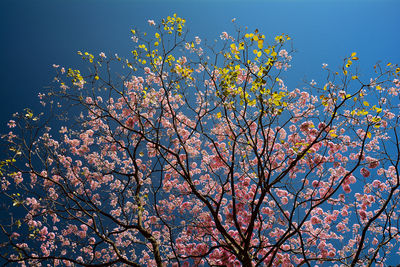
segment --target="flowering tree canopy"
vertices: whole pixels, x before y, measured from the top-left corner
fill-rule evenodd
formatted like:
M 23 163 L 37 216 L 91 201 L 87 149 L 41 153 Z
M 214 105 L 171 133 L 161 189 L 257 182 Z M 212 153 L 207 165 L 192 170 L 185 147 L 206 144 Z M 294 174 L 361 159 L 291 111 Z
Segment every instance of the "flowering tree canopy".
M 399 252 L 400 175 L 399 115 L 400 69 L 395 64 L 375 65 L 375 77 L 364 79 L 353 65 L 359 60 L 355 52 L 346 57 L 341 68 L 335 72 L 324 65 L 325 81 L 311 83 L 301 89 L 287 87 L 281 75 L 290 67 L 293 51 L 285 47 L 291 38 L 284 34 L 269 39 L 257 30 L 252 32 L 238 28 L 233 35 L 223 32 L 218 42 L 206 43 L 198 37 L 191 38 L 185 30 L 185 20 L 175 15 L 159 22 L 149 21 L 150 32 L 131 31 L 134 49 L 128 59 L 101 53 L 98 57 L 86 52 L 77 52 L 89 66 L 88 72 L 54 66 L 57 72 L 54 89 L 38 96 L 50 115 L 39 115 L 28 109 L 11 120 L 9 126 L 11 131 L 2 138 L 8 149 L 1 163 L 1 189 L 15 215 L 1 225 L 2 243 L 0 253 L 4 260 L 23 265 L 146 266 L 312 266 L 319 264 L 359 266 L 383 265 L 389 256 Z M 123 65 L 123 75 L 113 74 L 116 65 Z

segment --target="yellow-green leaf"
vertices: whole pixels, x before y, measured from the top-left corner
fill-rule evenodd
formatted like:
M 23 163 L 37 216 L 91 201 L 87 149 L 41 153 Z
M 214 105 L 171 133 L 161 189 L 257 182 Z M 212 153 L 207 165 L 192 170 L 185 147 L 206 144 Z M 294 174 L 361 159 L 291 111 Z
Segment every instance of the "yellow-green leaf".
M 263 40 L 258 40 L 258 48 L 261 49 L 263 48 Z

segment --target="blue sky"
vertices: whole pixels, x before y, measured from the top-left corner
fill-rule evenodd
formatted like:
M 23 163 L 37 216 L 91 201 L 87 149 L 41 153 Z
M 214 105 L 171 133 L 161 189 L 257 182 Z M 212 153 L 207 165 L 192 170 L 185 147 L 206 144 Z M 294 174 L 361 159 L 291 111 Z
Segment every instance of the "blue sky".
M 307 0 L 221 1 L 184 1 L 152 0 L 146 1 L 124 0 L 25 0 L 21 1 L 9 0 L 1 0 L 0 5 L 0 59 L 0 98 L 3 102 L 0 106 L 0 124 L 2 130 L 11 114 L 26 107 L 37 106 L 37 93 L 46 91 L 42 88 L 49 85 L 54 74 L 51 67 L 53 63 L 68 67 L 73 67 L 81 64 L 80 57 L 75 54 L 77 50 L 88 51 L 97 54 L 102 51 L 128 57 L 132 48 L 129 31 L 132 27 L 145 28 L 147 19 L 157 20 L 175 12 L 180 16 L 186 18 L 190 33 L 211 40 L 217 38 L 222 31 L 233 31 L 231 19 L 236 18 L 237 25 L 248 26 L 251 31 L 257 28 L 268 36 L 284 33 L 292 35 L 294 48 L 298 51 L 294 56 L 293 67 L 291 71 L 285 74 L 290 86 L 301 86 L 303 78 L 317 80 L 322 75 L 321 64 L 325 62 L 332 66 L 338 66 L 347 55 L 354 51 L 358 53 L 361 70 L 367 78 L 373 66 L 377 61 L 400 63 L 399 43 L 400 37 L 398 30 L 400 23 L 400 1 L 373 0 L 353 1 L 329 0 L 311 1 Z

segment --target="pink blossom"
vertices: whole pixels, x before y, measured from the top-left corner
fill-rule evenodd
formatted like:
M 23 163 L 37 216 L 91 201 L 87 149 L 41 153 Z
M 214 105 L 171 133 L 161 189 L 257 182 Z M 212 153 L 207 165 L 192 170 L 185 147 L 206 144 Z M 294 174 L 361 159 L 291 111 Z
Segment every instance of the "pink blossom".
M 229 37 L 228 33 L 226 32 L 222 32 L 222 35 L 221 33 L 220 37 L 222 40 L 227 40 Z
M 313 225 L 318 224 L 322 221 L 318 218 L 319 217 L 314 216 L 312 217 L 311 218 L 311 222 Z
M 367 216 L 365 211 L 363 210 L 361 210 L 360 209 L 359 214 L 362 220 L 365 220 Z
M 126 123 L 126 127 L 133 129 L 134 127 L 134 125 L 137 120 L 135 120 L 135 119 L 131 117 L 127 119 Z
M 7 125 L 8 125 L 9 128 L 13 128 L 16 127 L 16 122 L 14 120 L 10 120 Z
M 381 184 L 381 181 L 378 180 L 374 180 L 372 183 L 372 185 L 374 188 L 378 188 Z
M 20 172 L 16 172 L 18 173 L 13 173 L 12 176 L 14 179 L 14 181 L 16 185 L 20 184 L 23 180 L 22 173 Z
M 343 189 L 345 192 L 346 193 L 350 193 L 351 191 L 351 189 L 349 185 L 343 185 Z
M 77 234 L 80 238 L 85 238 L 86 236 L 86 231 L 78 231 Z
M 45 225 L 40 231 L 40 234 L 44 236 L 46 236 L 48 233 L 48 229 Z
M 21 235 L 19 233 L 13 232 L 10 237 L 12 239 L 16 239 Z
M 200 45 L 201 41 L 201 39 L 197 36 L 196 35 L 195 40 L 196 44 L 199 45 Z
M 317 180 L 314 180 L 312 183 L 313 188 L 314 187 L 318 187 L 319 183 Z
M 361 175 L 366 178 L 370 176 L 370 172 L 365 168 L 361 168 L 360 171 Z
M 284 49 L 281 49 L 279 52 L 279 56 L 287 58 L 286 57 L 288 56 L 288 52 Z

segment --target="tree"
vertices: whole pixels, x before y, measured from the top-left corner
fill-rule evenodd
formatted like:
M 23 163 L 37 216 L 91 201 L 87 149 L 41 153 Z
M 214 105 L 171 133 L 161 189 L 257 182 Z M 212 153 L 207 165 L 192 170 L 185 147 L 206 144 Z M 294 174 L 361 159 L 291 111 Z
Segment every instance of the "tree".
M 136 46 L 131 59 L 77 52 L 90 66 L 88 76 L 78 70 L 55 67 L 58 72 L 53 90 L 39 96 L 47 109 L 51 109 L 49 119 L 28 109 L 8 123 L 13 131 L 3 137 L 9 151 L 2 162 L 2 190 L 12 201 L 16 213 L 9 223 L 0 225 L 3 233 L 2 257 L 11 263 L 98 266 L 122 265 L 131 266 L 189 266 L 202 264 L 214 266 L 290 266 L 323 264 L 383 266 L 388 257 L 399 250 L 399 166 L 400 159 L 398 94 L 400 89 L 399 68 L 395 64 L 375 65 L 375 77 L 364 81 L 352 64 L 358 60 L 355 52 L 345 58 L 342 68 L 336 72 L 323 65 L 327 80 L 320 86 L 313 81 L 303 89 L 286 88 L 281 74 L 289 67 L 292 51 L 284 50 L 290 36 L 280 35 L 269 41 L 258 29 L 251 33 L 238 27 L 234 37 L 223 31 L 218 42 L 201 47 L 202 40 L 196 36 L 192 42 L 184 28 L 185 20 L 174 15 L 157 24 L 150 20 L 150 33 L 131 32 Z M 116 77 L 111 70 L 118 64 L 122 65 L 125 73 Z M 73 120 L 63 121 L 72 117 L 68 114 L 80 114 Z

